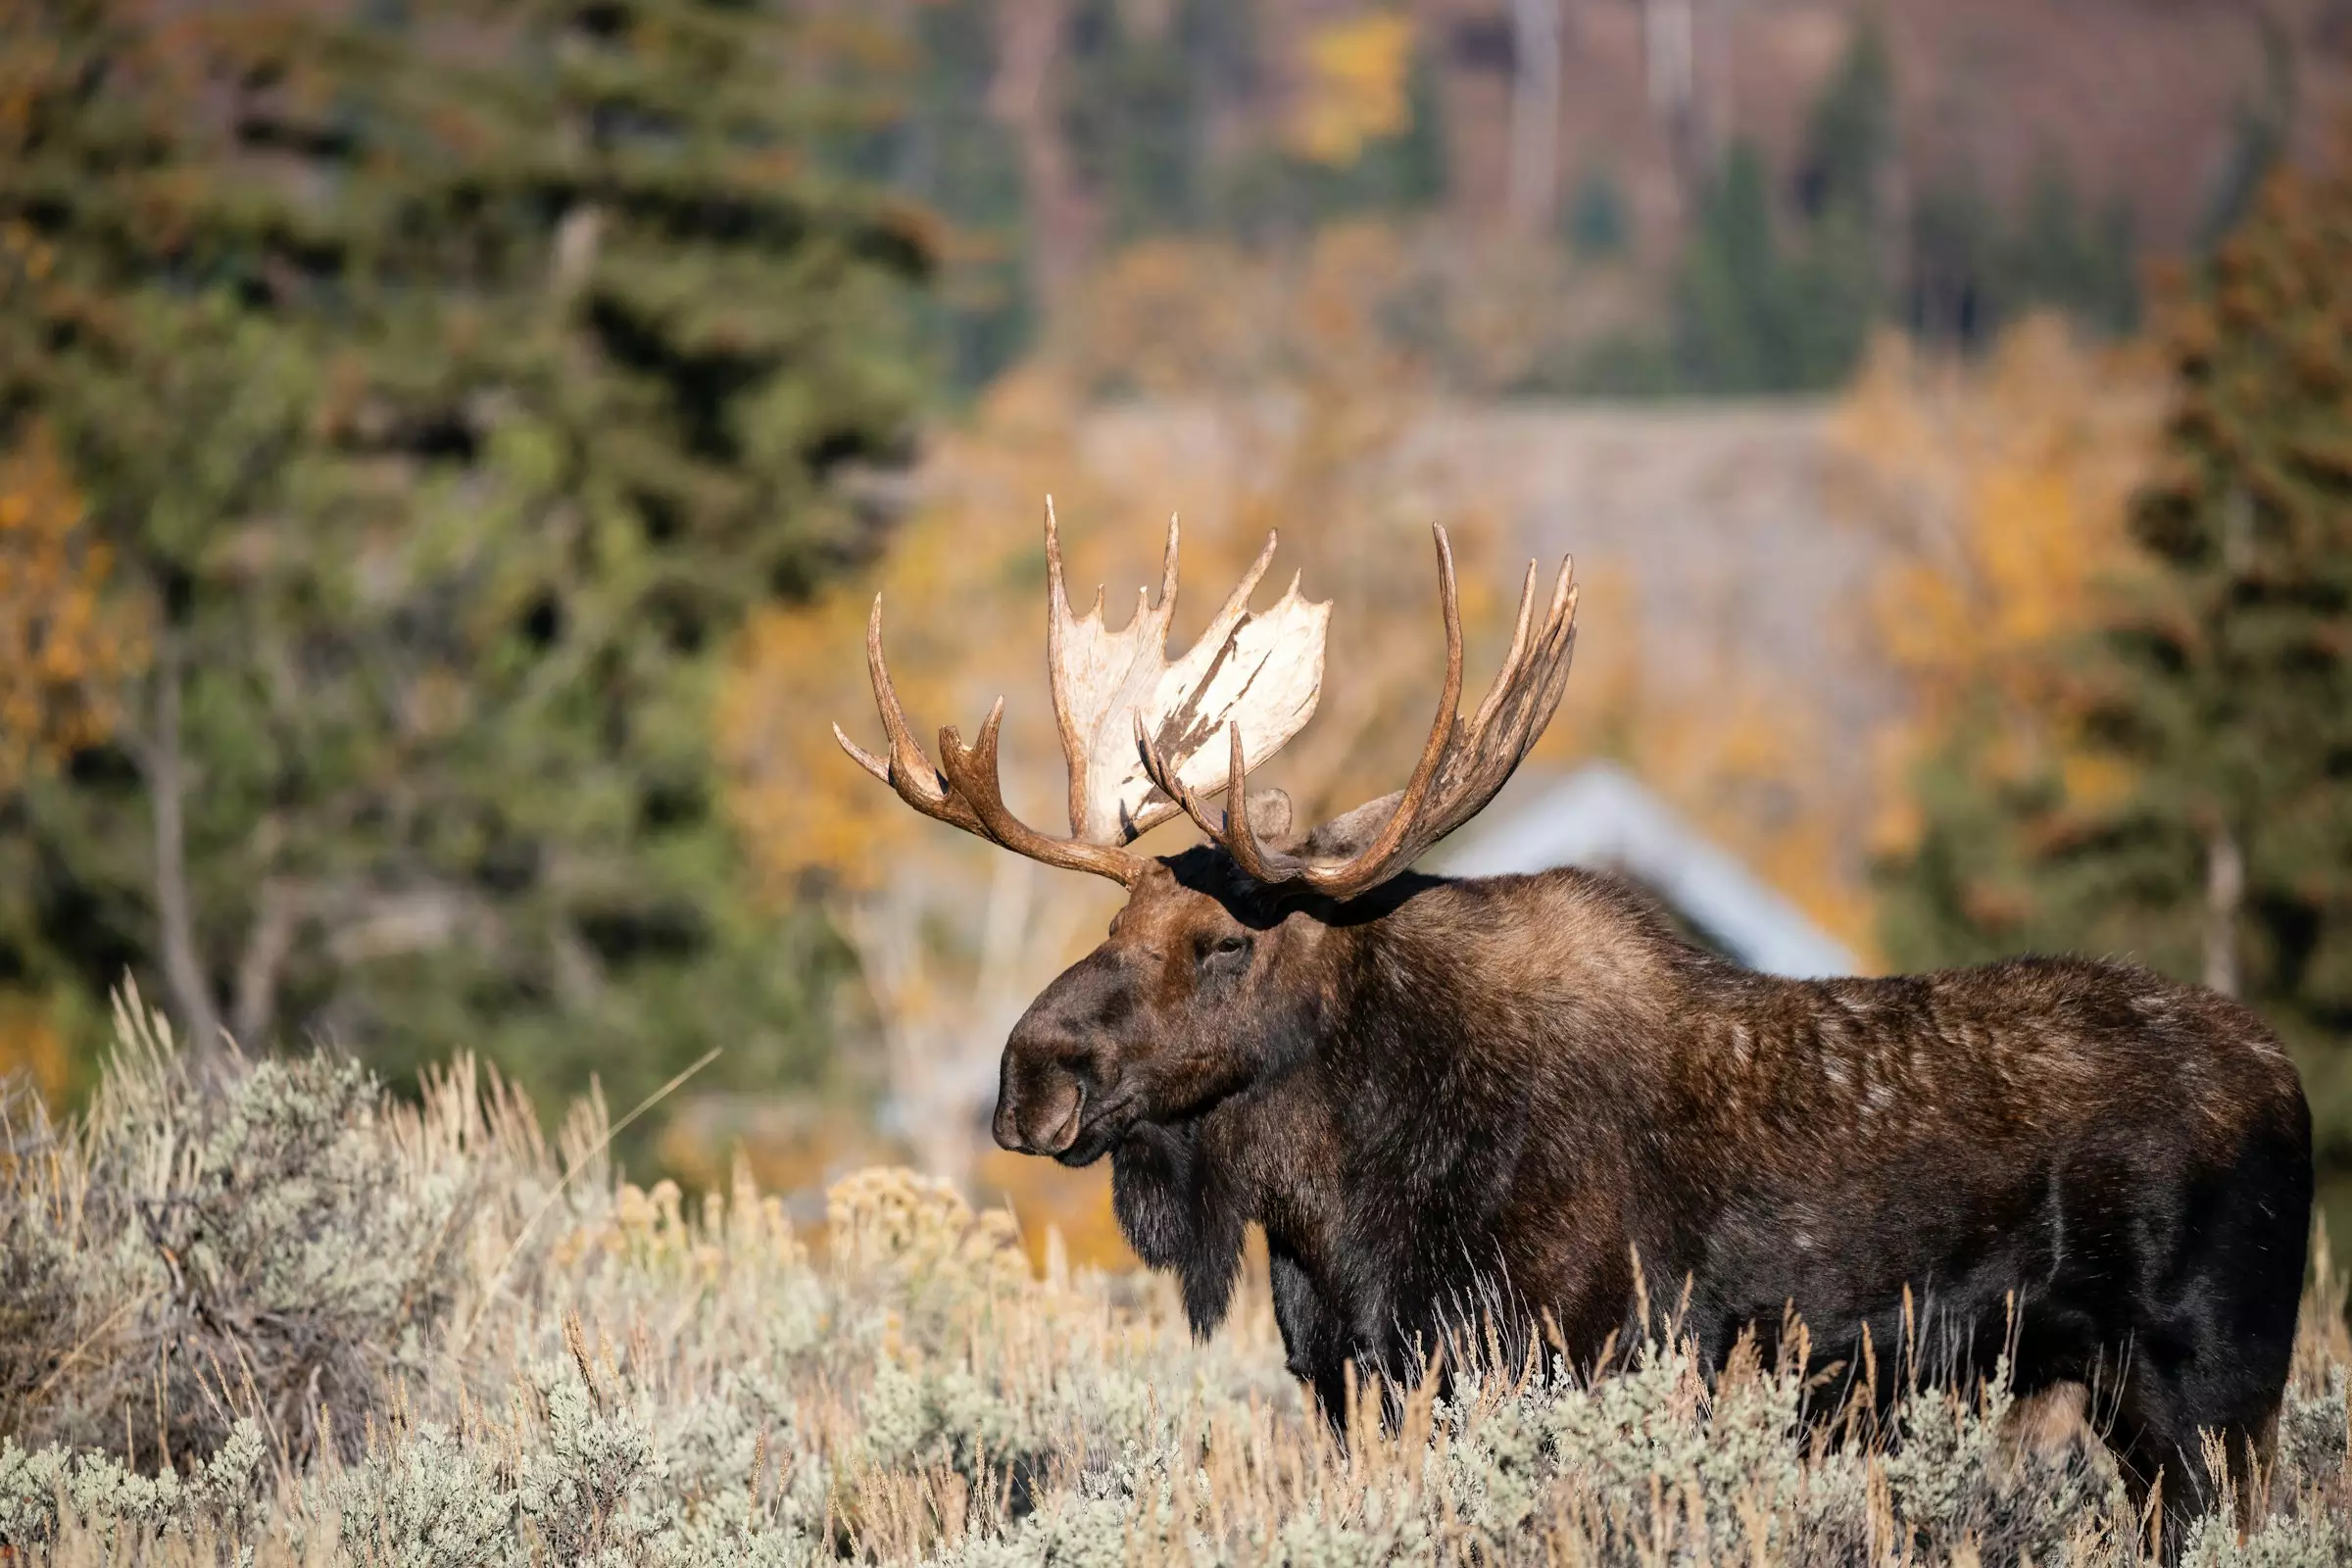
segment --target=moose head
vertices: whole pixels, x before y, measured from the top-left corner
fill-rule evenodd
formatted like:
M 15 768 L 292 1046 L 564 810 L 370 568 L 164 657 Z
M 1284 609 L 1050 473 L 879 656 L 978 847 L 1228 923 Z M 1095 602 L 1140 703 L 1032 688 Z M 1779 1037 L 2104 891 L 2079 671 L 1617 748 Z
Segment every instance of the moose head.
M 867 625 L 868 669 L 889 746 L 878 758 L 834 729 L 846 752 L 915 809 L 1044 863 L 1112 878 L 1130 891 L 1103 943 L 1046 988 L 1009 1035 L 993 1130 L 1002 1147 L 1084 1165 L 1111 1151 L 1136 1127 L 1180 1123 L 1274 1070 L 1308 1038 L 1331 930 L 1376 912 L 1378 891 L 1494 797 L 1556 711 L 1571 662 L 1577 593 L 1566 562 L 1539 620 L 1536 564 L 1530 562 L 1509 655 L 1475 715 L 1462 717 L 1463 646 L 1452 555 L 1444 527 L 1434 529 L 1446 652 L 1444 691 L 1428 740 L 1405 787 L 1303 833 L 1294 833 L 1290 799 L 1280 791 L 1251 792 L 1247 776 L 1301 728 L 1319 700 L 1330 604 L 1303 601 L 1297 580 L 1270 610 L 1253 613 L 1248 604 L 1275 554 L 1274 535 L 1191 650 L 1171 663 L 1164 649 L 1177 595 L 1179 525 L 1170 519 L 1158 603 L 1144 593 L 1126 629 L 1106 628 L 1101 592 L 1085 616 L 1073 615 L 1065 593 L 1056 523 L 1047 504 L 1048 664 L 1069 781 L 1069 836 L 1050 837 L 1007 810 L 999 780 L 1000 698 L 969 747 L 955 726 L 941 729 L 936 768 L 911 733 L 885 666 L 879 596 Z M 1128 848 L 1144 833 L 1181 813 L 1199 825 L 1210 844 L 1155 859 Z M 1222 791 L 1222 812 L 1203 803 Z

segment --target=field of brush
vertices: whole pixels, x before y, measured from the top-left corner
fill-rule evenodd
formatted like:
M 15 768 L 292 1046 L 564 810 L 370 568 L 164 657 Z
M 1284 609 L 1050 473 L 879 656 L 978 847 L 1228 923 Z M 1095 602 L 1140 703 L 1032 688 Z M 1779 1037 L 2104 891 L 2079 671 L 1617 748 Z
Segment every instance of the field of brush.
M 1362 1423 L 1345 1449 L 1329 1441 L 1285 1375 L 1261 1278 L 1211 1344 L 1192 1344 L 1170 1291 L 1145 1278 L 1032 1271 L 1007 1214 L 972 1212 L 950 1189 L 899 1171 L 865 1171 L 836 1184 L 814 1245 L 749 1182 L 695 1198 L 615 1180 L 601 1106 L 575 1106 L 552 1147 L 514 1096 L 463 1063 L 429 1083 L 418 1106 L 389 1100 L 358 1068 L 325 1056 L 233 1063 L 201 1085 L 149 1020 L 122 1011 L 117 1056 L 85 1114 L 61 1125 L 20 1095 L 0 1120 L 0 1560 L 402 1564 L 424 1568 L 525 1563 L 1355 1564 L 1359 1563 L 2114 1565 L 2145 1560 L 2149 1536 L 2095 1444 L 2023 1441 L 2002 1389 L 1915 1392 L 1878 1435 L 1832 1444 L 1804 1410 L 1824 1396 L 1797 1376 L 1742 1360 L 1709 1386 L 1668 1342 L 1636 1348 L 1612 1375 L 1586 1380 L 1540 1359 L 1466 1375 L 1448 1399 L 1413 1396 L 1396 1433 Z M 2291 1395 L 2252 1533 L 2210 1517 L 2184 1545 L 2190 1563 L 2289 1568 L 2352 1562 L 2352 1473 L 2341 1299 L 2325 1277 L 2307 1300 Z

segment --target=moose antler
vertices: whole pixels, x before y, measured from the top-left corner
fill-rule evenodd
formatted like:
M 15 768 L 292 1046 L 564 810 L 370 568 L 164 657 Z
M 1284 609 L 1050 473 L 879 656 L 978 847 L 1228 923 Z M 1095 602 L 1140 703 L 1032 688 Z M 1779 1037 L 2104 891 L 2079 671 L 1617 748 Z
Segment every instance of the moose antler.
M 1445 528 L 1434 529 L 1448 657 L 1440 708 L 1419 763 L 1402 791 L 1357 809 L 1385 825 L 1357 855 L 1341 862 L 1324 862 L 1261 847 L 1250 821 L 1244 734 L 1229 728 L 1229 788 L 1223 816 L 1213 819 L 1189 782 L 1166 764 L 1153 736 L 1137 729 L 1148 774 L 1253 879 L 1268 886 L 1295 882 L 1335 900 L 1358 896 L 1409 866 L 1420 854 L 1483 808 L 1506 781 L 1551 718 L 1561 699 L 1572 654 L 1577 598 L 1572 562 L 1564 560 L 1544 620 L 1530 639 L 1538 566 L 1529 564 L 1510 651 L 1484 703 L 1466 723 L 1457 711 L 1462 690 L 1462 639 L 1453 561 Z
M 1156 766 L 1185 790 L 1207 794 L 1227 787 L 1231 759 L 1248 752 L 1261 761 L 1292 737 L 1312 713 L 1318 700 L 1330 605 L 1301 600 L 1296 577 L 1282 600 L 1262 614 L 1250 613 L 1247 603 L 1274 555 L 1274 535 L 1193 648 L 1171 664 L 1164 653 L 1176 596 L 1179 524 L 1170 518 L 1158 605 L 1143 589 L 1134 620 L 1115 633 L 1103 624 L 1102 592 L 1085 617 L 1072 616 L 1065 594 L 1056 523 L 1049 497 L 1046 514 L 1049 595 L 1048 659 L 1058 729 L 1069 774 L 1070 838 L 1056 839 L 1021 823 L 1004 804 L 997 765 L 1003 700 L 993 707 L 975 745 L 966 749 L 954 726 L 940 730 L 941 766 L 935 769 L 912 735 L 895 692 L 882 651 L 880 596 L 875 601 L 866 634 L 869 674 L 889 744 L 887 759 L 865 752 L 835 725 L 835 737 L 852 758 L 917 810 L 1050 865 L 1093 872 L 1132 886 L 1149 863 L 1123 847 L 1183 808 L 1157 781 Z M 1134 737 L 1148 736 L 1157 760 L 1148 767 Z M 1222 728 L 1238 738 L 1223 749 L 1209 744 Z

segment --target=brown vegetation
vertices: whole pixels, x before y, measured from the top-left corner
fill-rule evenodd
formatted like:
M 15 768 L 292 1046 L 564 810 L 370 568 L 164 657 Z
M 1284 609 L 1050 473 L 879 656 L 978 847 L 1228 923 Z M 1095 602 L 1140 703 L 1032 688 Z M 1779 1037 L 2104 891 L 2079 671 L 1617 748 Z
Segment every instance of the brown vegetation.
M 1345 1449 L 1306 1418 L 1281 1367 L 1261 1276 L 1216 1341 L 1194 1345 L 1169 1291 L 1064 1266 L 1023 1268 L 1006 1215 L 974 1212 L 945 1185 L 898 1171 L 864 1172 L 834 1187 L 822 1231 L 805 1240 L 779 1203 L 742 1177 L 701 1197 L 629 1185 L 604 1162 L 609 1118 L 579 1106 L 551 1146 L 512 1099 L 460 1066 L 414 1110 L 339 1091 L 335 1064 L 299 1058 L 196 1087 L 170 1057 L 128 1042 L 87 1120 L 61 1124 L 13 1108 L 0 1178 L 0 1544 L 24 1562 L 302 1563 L 501 1565 L 578 1560 L 698 1568 L 744 1562 L 913 1564 L 1424 1562 L 1591 1566 L 1737 1561 L 1751 1568 L 1941 1568 L 2012 1562 L 2138 1568 L 2149 1543 L 2103 1459 L 2073 1437 L 2028 1446 L 2006 1388 L 1909 1396 L 1885 1426 L 1835 1445 L 1802 1419 L 1833 1396 L 1749 1351 L 1712 1383 L 1699 1377 L 1661 1298 L 1655 1335 L 1595 1380 L 1540 1352 L 1523 1364 L 1473 1354 L 1453 1400 L 1423 1383 L 1391 1432 L 1359 1407 Z M 2352 1548 L 2341 1297 L 2324 1264 L 2304 1316 L 2277 1468 L 2264 1480 L 2261 1524 L 2242 1544 L 2226 1521 L 2199 1529 L 2188 1557 L 2206 1568 L 2320 1568 Z M 337 1278 L 409 1272 L 436 1287 L 385 1300 L 388 1318 L 304 1320 L 365 1376 L 310 1395 L 305 1364 L 265 1332 L 276 1274 L 200 1261 L 191 1296 L 150 1234 L 113 1218 L 204 1201 L 208 1172 L 257 1194 L 292 1184 L 315 1205 L 263 1204 L 237 1237 Z M 189 1308 L 217 1313 L 222 1405 L 155 1408 L 156 1378 L 197 1380 L 181 1355 L 218 1333 Z M 306 1408 L 328 1450 L 304 1457 L 276 1413 Z M 433 1219 L 396 1251 L 386 1229 L 355 1208 Z M 47 1447 L 67 1429 L 88 1432 L 92 1448 Z M 200 1155 L 192 1167 L 150 1157 L 170 1145 Z M 291 1137 L 224 1138 L 264 1124 Z

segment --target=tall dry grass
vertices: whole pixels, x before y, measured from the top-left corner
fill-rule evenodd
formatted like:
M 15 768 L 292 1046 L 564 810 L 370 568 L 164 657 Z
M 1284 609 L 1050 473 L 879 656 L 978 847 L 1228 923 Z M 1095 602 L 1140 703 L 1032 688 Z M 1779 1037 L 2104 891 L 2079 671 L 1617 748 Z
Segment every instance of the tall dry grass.
M 1260 1279 L 1215 1341 L 1196 1345 L 1158 1283 L 1070 1270 L 1052 1247 L 1037 1278 L 1008 1214 L 972 1211 L 951 1188 L 900 1171 L 862 1171 L 832 1188 L 823 1235 L 805 1239 L 749 1178 L 691 1200 L 666 1183 L 643 1192 L 609 1169 L 606 1107 L 576 1105 L 552 1143 L 514 1092 L 462 1058 L 410 1104 L 389 1101 L 355 1067 L 323 1056 L 239 1063 L 200 1084 L 134 1000 L 121 1009 L 119 1050 L 87 1113 L 64 1123 L 14 1098 L 0 1132 L 0 1544 L 21 1560 L 408 1564 L 930 1562 L 967 1565 L 1144 1563 L 2121 1564 L 2144 1561 L 2152 1544 L 2097 1445 L 2020 1421 L 2004 1389 L 1916 1390 L 1875 1435 L 1838 1434 L 1800 1372 L 1744 1355 L 1710 1380 L 1663 1334 L 1594 1379 L 1491 1337 L 1456 1347 L 1456 1379 L 1403 1393 L 1392 1428 L 1362 1399 L 1343 1446 L 1306 1412 L 1286 1375 Z M 2278 1454 L 2245 1538 L 2220 1512 L 2184 1545 L 2192 1563 L 2284 1567 L 2352 1561 L 2352 1474 L 2341 1296 L 2327 1273 L 2308 1305 Z

